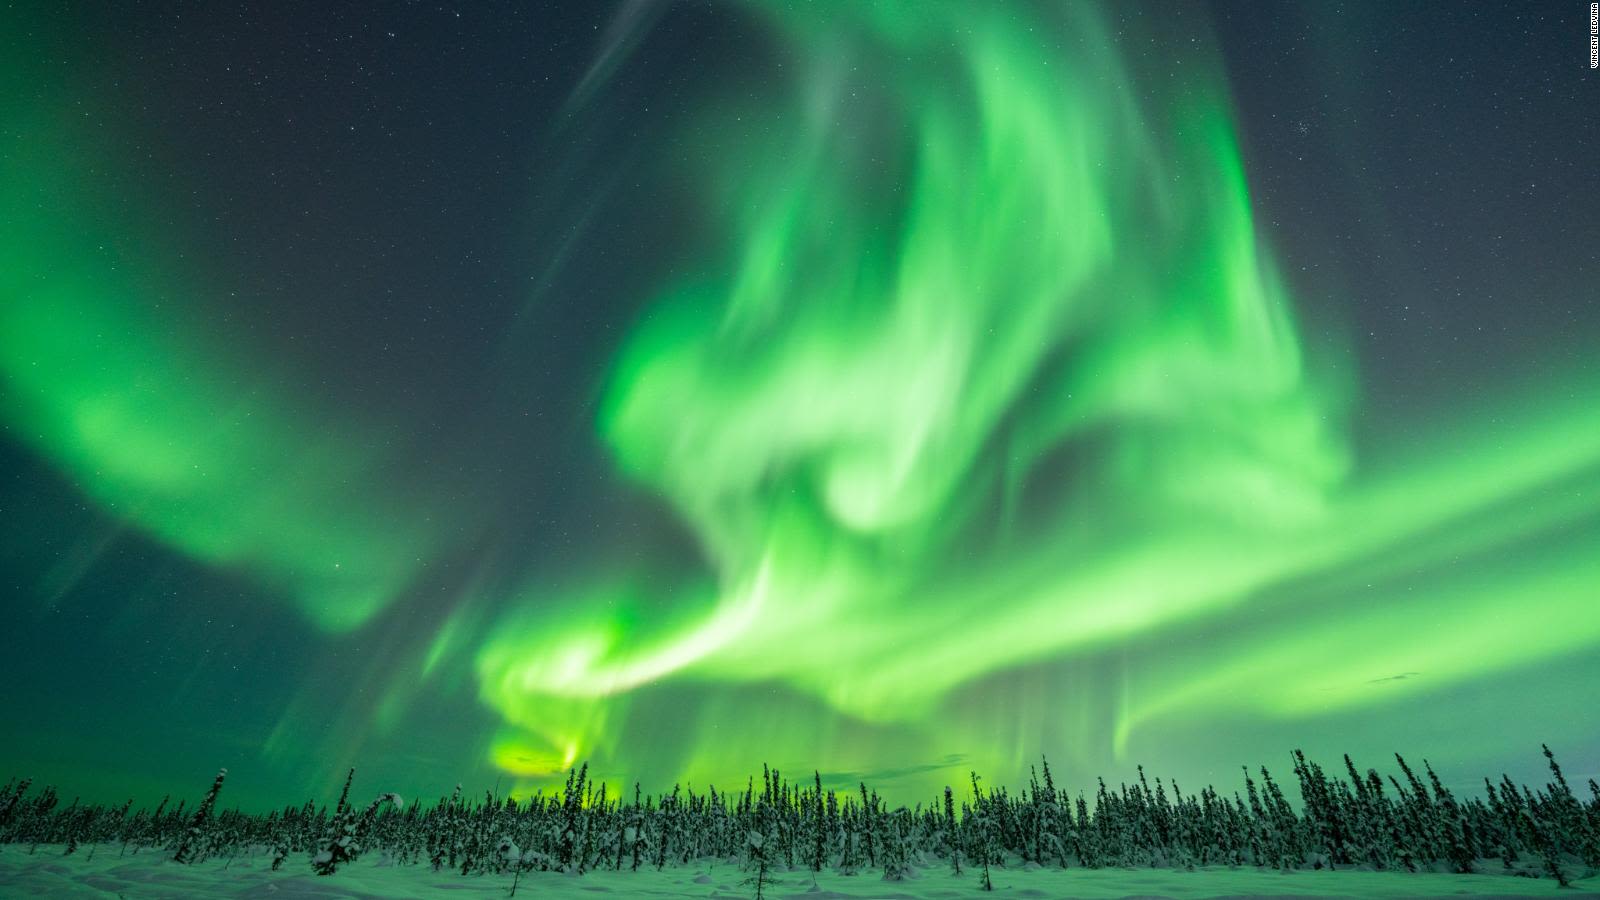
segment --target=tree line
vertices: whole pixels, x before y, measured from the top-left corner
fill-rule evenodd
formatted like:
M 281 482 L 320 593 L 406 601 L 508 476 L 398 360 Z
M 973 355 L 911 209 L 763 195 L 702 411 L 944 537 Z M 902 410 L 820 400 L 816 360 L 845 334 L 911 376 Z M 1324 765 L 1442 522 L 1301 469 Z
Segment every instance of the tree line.
M 1136 781 L 1074 794 L 1058 786 L 1046 760 L 1019 790 L 987 789 L 975 773 L 959 793 L 949 787 L 927 804 L 890 808 L 874 790 L 825 790 L 820 774 L 794 782 L 770 767 L 740 790 L 699 792 L 679 786 L 661 794 L 619 797 L 589 777 L 587 764 L 570 771 L 563 790 L 524 799 L 444 797 L 428 805 L 383 792 L 367 804 L 352 802 L 353 769 L 333 809 L 310 802 L 263 814 L 216 809 L 226 769 L 192 810 L 165 799 L 153 809 L 61 802 L 53 786 L 30 794 L 31 781 L 13 779 L 0 790 L 0 845 L 93 853 L 162 853 L 182 864 L 270 855 L 272 869 L 300 865 L 327 876 L 365 856 L 381 855 L 394 864 L 511 878 L 512 893 L 523 874 L 536 871 L 650 870 L 716 859 L 747 868 L 758 897 L 776 872 L 827 870 L 900 879 L 914 866 L 946 866 L 990 889 L 992 868 L 1033 864 L 1069 868 L 1246 866 L 1284 870 L 1318 868 L 1513 874 L 1567 882 L 1600 869 L 1600 785 L 1589 778 L 1586 799 L 1573 792 L 1549 747 L 1544 748 L 1552 781 L 1538 788 L 1485 778 L 1482 796 L 1457 797 L 1425 761 L 1421 776 L 1397 753 L 1400 777 L 1359 770 L 1347 755 L 1342 772 L 1332 775 L 1297 751 L 1290 756 L 1301 802 L 1292 805 L 1267 767 L 1244 771 L 1241 789 L 1225 795 L 1208 785 L 1194 794 L 1139 770 Z

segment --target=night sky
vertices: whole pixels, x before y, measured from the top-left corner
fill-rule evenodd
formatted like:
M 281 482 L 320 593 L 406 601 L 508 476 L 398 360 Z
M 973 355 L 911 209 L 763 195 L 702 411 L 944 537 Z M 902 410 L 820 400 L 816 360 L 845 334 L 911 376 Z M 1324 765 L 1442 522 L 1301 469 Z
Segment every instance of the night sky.
M 94 800 L 196 795 L 226 765 L 232 803 L 260 809 L 332 794 L 350 765 L 368 790 L 525 792 L 554 784 L 579 760 L 610 784 L 740 786 L 763 762 L 845 788 L 864 777 L 897 801 L 919 801 L 971 771 L 1014 784 L 1043 753 L 1067 784 L 1149 771 L 1232 787 L 1240 763 L 1286 766 L 1289 750 L 1382 766 L 1394 750 L 1426 757 L 1456 786 L 1499 772 L 1536 778 L 1547 741 L 1577 781 L 1600 772 L 1600 79 L 1588 66 L 1587 3 L 892 3 L 630 1 L 446 5 L 9 3 L 0 10 L 0 769 Z

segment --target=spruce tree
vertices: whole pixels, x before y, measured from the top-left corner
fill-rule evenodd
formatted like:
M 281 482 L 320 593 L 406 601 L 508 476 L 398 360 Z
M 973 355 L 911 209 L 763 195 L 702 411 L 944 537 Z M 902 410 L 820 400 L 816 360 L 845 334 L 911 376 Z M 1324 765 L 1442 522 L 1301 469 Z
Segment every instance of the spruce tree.
M 820 778 L 820 770 L 814 770 L 815 786 L 815 794 L 813 802 L 813 811 L 814 845 L 811 863 L 813 873 L 820 873 L 825 863 L 827 840 L 827 827 L 826 811 L 823 796 L 823 787 Z
M 203 827 L 210 815 L 227 773 L 227 768 L 220 769 L 212 786 L 194 815 L 186 835 L 173 857 L 174 862 L 186 863 L 191 861 L 191 849 L 203 834 Z
M 953 874 L 959 877 L 962 873 L 960 861 L 961 855 L 961 838 L 954 812 L 953 793 L 951 788 L 947 785 L 944 789 L 945 824 L 953 865 Z

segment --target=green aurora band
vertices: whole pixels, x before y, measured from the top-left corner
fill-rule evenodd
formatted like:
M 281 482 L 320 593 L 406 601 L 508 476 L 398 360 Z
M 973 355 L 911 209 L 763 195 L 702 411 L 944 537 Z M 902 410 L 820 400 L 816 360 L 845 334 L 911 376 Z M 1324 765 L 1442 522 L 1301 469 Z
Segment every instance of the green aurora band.
M 432 552 L 440 529 L 423 527 L 424 511 L 384 487 L 379 440 L 340 433 L 317 424 L 335 417 L 290 399 L 314 394 L 268 364 L 217 348 L 216 335 L 195 330 L 197 307 L 184 298 L 199 291 L 155 260 L 174 260 L 182 252 L 151 244 L 149 222 L 126 221 L 113 205 L 83 197 L 81 178 L 102 168 L 91 140 L 34 108 L 9 103 L 4 168 L 0 175 L 0 362 L 0 406 L 12 435 L 38 449 L 105 510 L 196 559 L 248 573 L 288 596 L 315 623 L 335 631 L 356 628 L 395 599 Z
M 1139 78 L 1106 22 L 1085 4 L 1030 21 L 1009 4 L 763 4 L 752 11 L 785 50 L 790 94 L 777 113 L 730 100 L 682 139 L 699 185 L 728 234 L 716 257 L 653 297 L 611 366 L 597 416 L 599 439 L 625 477 L 666 502 L 696 538 L 705 566 L 521 575 L 521 590 L 490 588 L 447 620 L 430 646 L 391 673 L 388 711 L 428 679 L 468 675 L 502 723 L 489 756 L 530 791 L 584 758 L 608 781 L 736 783 L 758 763 L 895 774 L 908 793 L 959 779 L 966 769 L 1012 773 L 1046 747 L 1094 760 L 1168 720 L 1217 712 L 1280 720 L 1370 708 L 1599 647 L 1600 384 L 1568 378 L 1554 395 L 1507 391 L 1424 444 L 1357 446 L 1348 423 L 1359 393 L 1342 346 L 1309 344 L 1252 211 L 1219 64 L 1185 47 L 1181 78 Z M 258 580 L 328 633 L 358 630 L 401 601 L 429 563 L 450 550 L 469 511 L 428 492 L 399 493 L 383 447 L 403 422 L 350 423 L 311 402 L 284 371 L 235 349 L 196 312 L 203 287 L 173 273 L 182 254 L 93 202 L 83 137 L 20 97 L 6 104 L 8 168 L 0 173 L 0 411 L 9 429 L 109 514 L 196 560 Z M 976 685 L 1002 685 L 1009 704 L 974 700 Z M 1107 673 L 1105 660 L 1132 646 L 1151 650 Z
M 711 124 L 705 184 L 737 236 L 723 266 L 665 291 L 622 351 L 600 419 L 603 436 L 628 474 L 662 495 L 694 530 L 716 575 L 715 600 L 686 628 L 641 621 L 627 589 L 588 597 L 553 631 L 536 615 L 496 628 L 477 658 L 484 699 L 529 733 L 497 744 L 496 760 L 511 771 L 541 776 L 588 755 L 633 772 L 638 752 L 615 741 L 631 692 L 669 678 L 709 686 L 683 727 L 703 738 L 677 774 L 699 783 L 730 778 L 755 759 L 822 760 L 867 768 L 949 747 L 984 769 L 1015 771 L 1044 740 L 987 717 L 964 717 L 946 701 L 953 689 L 992 673 L 1186 628 L 1270 599 L 1276 587 L 1383 564 L 1404 551 L 1413 566 L 1489 547 L 1594 513 L 1600 426 L 1580 412 L 1593 390 L 1526 427 L 1472 441 L 1481 453 L 1463 461 L 1444 444 L 1394 475 L 1352 480 L 1350 446 L 1342 432 L 1348 379 L 1308 365 L 1288 298 L 1256 231 L 1220 79 L 1209 74 L 1164 96 L 1133 84 L 1103 23 L 1078 6 L 1057 22 L 1019 22 L 1015 9 L 953 4 L 798 6 L 764 9 L 797 57 L 796 106 L 784 120 Z M 1394 698 L 1393 674 L 1426 670 L 1434 687 L 1593 644 L 1600 620 L 1584 613 L 1600 585 L 1600 564 L 1571 555 L 1470 587 L 1447 582 L 1400 605 L 1322 603 L 1282 629 L 1200 652 L 1180 651 L 1138 675 L 1111 729 L 1118 748 L 1141 722 L 1187 705 L 1286 716 Z M 1498 608 L 1509 594 L 1527 598 L 1532 619 L 1579 624 L 1509 644 Z M 1449 641 L 1419 644 L 1415 636 L 1445 614 L 1462 623 Z M 805 699 L 716 691 L 739 682 L 779 685 Z

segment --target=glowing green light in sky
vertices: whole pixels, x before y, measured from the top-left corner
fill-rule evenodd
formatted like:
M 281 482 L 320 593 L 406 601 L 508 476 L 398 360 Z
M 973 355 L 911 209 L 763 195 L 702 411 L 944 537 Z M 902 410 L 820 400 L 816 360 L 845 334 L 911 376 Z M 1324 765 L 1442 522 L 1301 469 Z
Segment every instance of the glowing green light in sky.
M 920 791 L 976 769 L 1007 777 L 1042 751 L 1126 748 L 1184 718 L 1309 722 L 1468 685 L 1600 647 L 1600 380 L 1582 371 L 1467 403 L 1405 435 L 1358 430 L 1363 401 L 1348 350 L 1303 322 L 1258 221 L 1220 68 L 1198 44 L 1164 48 L 1158 72 L 1088 3 L 750 3 L 734 8 L 775 39 L 779 82 L 711 101 L 662 156 L 706 204 L 718 239 L 650 291 L 606 370 L 592 424 L 610 472 L 682 524 L 696 551 L 671 559 L 606 532 L 582 563 L 547 564 L 451 538 L 476 514 L 394 447 L 407 425 L 328 410 L 263 343 L 249 350 L 220 323 L 229 310 L 187 256 L 181 228 L 110 192 L 89 140 L 42 95 L 0 91 L 0 410 L 8 433 L 116 521 L 206 565 L 248 576 L 324 630 L 368 635 L 383 610 L 404 611 L 361 668 L 360 690 L 308 682 L 265 741 L 268 758 L 308 743 L 314 701 L 334 691 L 353 713 L 336 740 L 354 749 L 369 730 L 399 729 L 422 686 L 465 686 L 498 731 L 473 747 L 527 789 L 587 758 L 604 779 L 733 783 L 762 762 L 891 776 Z M 478 570 L 457 579 L 429 566 L 472 550 Z M 602 91 L 598 74 L 573 95 L 586 102 Z
M 178 255 L 146 238 L 130 239 L 121 233 L 126 227 L 76 188 L 74 178 L 93 169 L 92 155 L 40 139 L 54 132 L 43 123 L 13 122 L 0 177 L 0 210 L 6 211 L 0 250 L 0 406 L 15 435 L 41 452 L 109 513 L 199 559 L 249 574 L 292 597 L 312 620 L 332 630 L 357 627 L 396 598 L 433 551 L 438 527 L 382 486 L 377 438 L 352 435 L 350 416 L 333 417 L 290 399 L 293 391 L 275 368 L 222 347 L 192 326 L 205 291 L 148 262 Z
M 1075 5 L 1061 22 L 1029 22 L 1010 4 L 779 5 L 766 11 L 802 64 L 793 108 L 764 125 L 715 123 L 692 137 L 715 162 L 703 174 L 734 235 L 730 256 L 661 293 L 621 352 L 599 424 L 625 473 L 659 493 L 694 530 L 718 580 L 716 604 L 688 625 L 617 621 L 591 602 L 600 622 L 499 633 L 478 658 L 484 697 L 514 722 L 536 721 L 548 745 L 589 755 L 639 688 L 663 682 L 700 685 L 696 750 L 679 771 L 705 779 L 736 772 L 743 757 L 915 759 L 915 738 L 1004 767 L 1022 744 L 953 716 L 941 705 L 957 687 L 1017 667 L 1193 626 L 1256 604 L 1281 604 L 1288 587 L 1397 559 L 1441 530 L 1467 549 L 1495 545 L 1597 507 L 1592 476 L 1580 496 L 1537 493 L 1600 463 L 1600 433 L 1553 415 L 1455 461 L 1443 451 L 1395 474 L 1355 475 L 1343 430 L 1345 382 L 1310 367 L 1272 257 L 1258 236 L 1219 78 L 1197 59 L 1180 87 L 1135 85 L 1101 23 Z M 1130 678 L 1114 737 L 1186 704 L 1288 715 L 1382 701 L 1388 676 L 1425 669 L 1432 687 L 1594 643 L 1600 631 L 1584 626 L 1543 642 L 1505 642 L 1494 604 L 1527 593 L 1552 624 L 1579 613 L 1600 586 L 1593 565 L 1564 562 L 1545 572 L 1508 572 L 1362 608 L 1328 587 L 1306 626 L 1263 627 L 1224 656 L 1184 650 Z M 1415 632 L 1453 608 L 1465 622 L 1443 643 L 1417 644 Z M 608 744 L 597 755 L 628 771 L 645 751 Z M 789 699 L 752 701 L 738 685 L 785 684 Z M 717 722 L 757 722 L 777 703 L 784 723 L 712 732 Z M 1488 511 L 1521 498 L 1532 505 L 1497 527 Z M 1317 644 L 1331 629 L 1351 639 Z
M 895 634 L 973 611 L 971 593 L 939 600 L 952 548 L 964 545 L 1002 483 L 1013 506 L 1050 479 L 1071 478 L 1084 499 L 1039 511 L 1035 529 L 1082 529 L 1108 501 L 1161 527 L 1240 516 L 1274 527 L 1315 514 L 1345 466 L 1324 395 L 1304 374 L 1285 302 L 1256 247 L 1236 153 L 1215 97 L 1160 114 L 1180 138 L 1158 164 L 1146 119 L 1126 106 L 1126 93 L 1086 74 L 1115 70 L 1115 59 L 1095 35 L 1064 70 L 1009 14 L 987 15 L 964 6 L 915 12 L 916 24 L 871 20 L 862 38 L 896 62 L 878 74 L 907 134 L 906 187 L 890 210 L 864 209 L 861 189 L 875 158 L 850 156 L 859 111 L 843 101 L 856 83 L 811 84 L 813 111 L 794 152 L 727 166 L 751 177 L 740 185 L 743 243 L 725 281 L 681 287 L 626 349 L 602 425 L 627 470 L 661 490 L 696 528 L 725 581 L 724 609 L 749 608 L 752 628 L 705 630 L 704 664 L 807 681 L 853 712 L 873 716 L 943 686 L 882 664 Z M 790 669 L 781 634 L 847 623 L 862 671 Z M 1103 558 L 1102 544 L 1124 545 L 1144 528 L 1038 542 L 1031 550 Z M 990 579 L 1028 564 L 1003 549 L 970 555 L 959 569 Z M 1080 472 L 1051 471 L 1049 454 L 1069 444 L 1093 448 Z M 1153 613 L 1124 595 L 1091 614 L 1097 622 Z M 966 73 L 959 91 L 928 75 L 940 66 Z M 921 598 L 915 624 L 899 622 L 913 597 Z M 1046 644 L 1072 639 L 1078 629 L 1049 630 Z M 933 669 L 946 669 L 925 643 L 918 648 Z M 1169 170 L 1183 175 L 1176 191 L 1161 177 Z M 1040 611 L 1022 603 L 1022 626 Z
M 803 48 L 802 111 L 782 137 L 729 140 L 713 174 L 740 237 L 725 267 L 669 291 L 624 349 L 601 420 L 603 434 L 627 472 L 660 491 L 695 529 L 718 573 L 722 598 L 704 622 L 662 643 L 602 661 L 585 651 L 604 635 L 527 648 L 532 659 L 566 661 L 541 677 L 525 671 L 524 689 L 599 698 L 681 670 L 712 678 L 783 679 L 867 720 L 915 716 L 953 684 L 988 671 L 1224 601 L 1244 586 L 1228 564 L 1208 559 L 1217 529 L 1255 534 L 1315 520 L 1346 469 L 1334 392 L 1307 375 L 1288 303 L 1255 236 L 1240 164 L 1220 94 L 1199 90 L 1171 103 L 1141 106 L 1102 27 L 1086 15 L 1066 24 L 1073 52 L 1055 53 L 1012 11 L 958 4 L 911 7 L 864 4 L 847 27 L 785 5 L 778 23 Z M 892 188 L 876 184 L 893 155 L 901 170 Z M 1024 529 L 1028 541 L 993 541 L 987 535 Z M 1061 466 L 1062 448 L 1080 449 L 1077 465 Z M 795 636 L 817 636 L 821 652 Z

